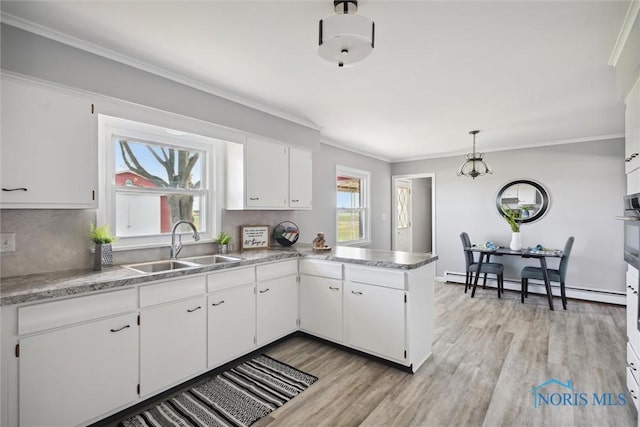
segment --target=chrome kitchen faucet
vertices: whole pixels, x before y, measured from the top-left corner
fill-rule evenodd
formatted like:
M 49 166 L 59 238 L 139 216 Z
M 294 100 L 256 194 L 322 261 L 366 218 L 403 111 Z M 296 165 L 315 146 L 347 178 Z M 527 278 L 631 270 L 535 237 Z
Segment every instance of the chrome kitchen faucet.
M 178 241 L 176 245 L 175 239 L 177 229 L 180 224 L 188 224 L 192 228 L 193 232 L 193 237 L 195 241 L 201 240 L 195 225 L 193 222 L 186 220 L 180 220 L 175 223 L 172 228 L 171 250 L 170 255 L 170 259 L 177 259 L 177 257 L 182 248 L 181 237 L 178 233 Z

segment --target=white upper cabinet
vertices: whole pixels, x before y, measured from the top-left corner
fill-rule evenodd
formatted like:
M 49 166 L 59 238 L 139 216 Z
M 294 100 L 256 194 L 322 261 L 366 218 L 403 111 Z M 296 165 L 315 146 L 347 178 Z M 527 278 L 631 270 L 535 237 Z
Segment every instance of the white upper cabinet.
M 0 208 L 97 208 L 97 135 L 95 131 L 95 118 L 91 101 L 78 95 L 32 83 L 27 83 L 2 76 L 1 187 Z
M 640 80 L 638 80 L 629 93 L 625 101 L 626 106 L 625 115 L 625 173 L 629 174 L 640 167 Z
M 245 201 L 247 208 L 275 209 L 288 207 L 288 150 L 287 146 L 256 139 L 248 138 L 245 152 L 246 184 Z
M 290 146 L 289 153 L 289 207 L 300 210 L 312 208 L 312 152 L 301 150 Z
M 248 137 L 245 144 L 228 143 L 226 150 L 226 209 L 233 210 L 259 210 L 266 209 L 270 210 L 311 209 L 312 197 L 312 153 L 264 138 Z

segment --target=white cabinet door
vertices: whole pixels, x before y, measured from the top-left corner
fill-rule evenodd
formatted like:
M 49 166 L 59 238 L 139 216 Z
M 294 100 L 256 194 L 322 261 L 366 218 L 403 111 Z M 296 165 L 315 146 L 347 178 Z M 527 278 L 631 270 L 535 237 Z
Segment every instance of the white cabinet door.
M 83 423 L 137 399 L 138 369 L 138 328 L 135 314 L 129 314 L 25 338 L 20 340 L 19 375 L 19 400 L 20 426 L 71 426 Z
M 81 97 L 30 84 L 20 83 L 3 77 L 2 82 L 1 179 L 2 191 L 0 197 L 1 207 L 34 208 L 97 208 L 97 136 L 93 130 L 94 122 L 91 102 Z
M 342 342 L 342 303 L 343 299 L 342 294 L 342 281 L 328 278 L 303 275 L 300 276 L 300 328 L 305 331 L 333 341 Z
M 171 385 L 175 384 L 206 369 L 206 297 L 202 296 L 142 311 L 140 315 L 140 377 L 141 397 Z
M 297 329 L 298 302 L 297 283 L 295 274 L 284 277 L 265 281 L 258 283 L 257 290 L 257 345 L 261 346 L 267 343 L 284 336 Z
M 345 340 L 348 345 L 375 354 L 401 361 L 406 358 L 405 333 L 405 310 L 404 291 L 376 286 L 346 282 L 345 287 Z
M 625 173 L 629 173 L 634 170 L 640 168 L 640 80 L 638 80 L 629 93 L 625 101 L 626 106 L 625 115 Z
M 289 151 L 289 207 L 296 209 L 312 209 L 312 152 L 301 150 L 290 146 Z
M 627 291 L 627 306 L 626 310 L 627 318 L 627 331 L 628 341 L 634 351 L 635 351 L 636 355 L 640 355 L 640 331 L 638 331 L 638 278 L 629 272 L 626 273 Z
M 231 289 L 213 294 L 208 297 L 208 367 L 212 368 L 250 351 L 255 348 L 256 326 L 256 308 L 255 285 L 250 285 Z
M 246 163 L 246 208 L 277 208 L 282 209 L 287 207 L 289 186 L 288 182 L 288 147 L 278 144 L 252 138 L 248 138 L 245 151 Z

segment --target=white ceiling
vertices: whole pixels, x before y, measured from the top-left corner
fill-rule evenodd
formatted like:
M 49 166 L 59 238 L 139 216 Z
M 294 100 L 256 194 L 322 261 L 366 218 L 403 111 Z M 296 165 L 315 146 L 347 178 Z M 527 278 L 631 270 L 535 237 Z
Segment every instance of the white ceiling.
M 481 129 L 477 142 L 479 152 L 570 141 L 594 139 L 624 134 L 624 104 L 616 98 L 615 71 L 608 63 L 630 1 L 483 1 L 457 2 L 360 0 L 359 12 L 376 22 L 376 45 L 372 55 L 352 68 L 339 68 L 317 57 L 318 20 L 333 14 L 332 1 L 235 1 L 71 1 L 2 1 L 3 20 L 20 18 L 247 100 L 319 126 L 325 141 L 391 161 L 463 153 L 471 149 L 470 129 Z

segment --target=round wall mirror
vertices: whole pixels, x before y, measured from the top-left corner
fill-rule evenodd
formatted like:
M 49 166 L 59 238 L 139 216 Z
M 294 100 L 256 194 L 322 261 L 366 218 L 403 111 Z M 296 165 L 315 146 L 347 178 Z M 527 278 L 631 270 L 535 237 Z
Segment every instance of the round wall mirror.
M 517 222 L 524 223 L 530 223 L 539 220 L 548 210 L 550 201 L 548 191 L 540 184 L 530 180 L 514 180 L 503 186 L 498 192 L 496 198 L 496 206 L 498 211 L 501 216 L 505 216 L 505 208 L 514 210 L 518 213 L 520 218 Z

